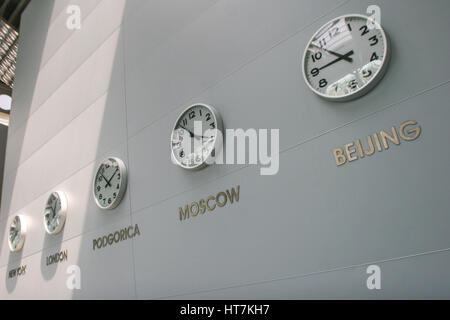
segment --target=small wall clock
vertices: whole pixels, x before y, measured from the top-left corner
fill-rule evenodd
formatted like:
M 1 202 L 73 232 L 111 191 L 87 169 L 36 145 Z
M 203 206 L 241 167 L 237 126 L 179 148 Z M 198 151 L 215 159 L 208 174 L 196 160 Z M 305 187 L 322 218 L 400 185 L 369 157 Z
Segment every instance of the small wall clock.
M 216 153 L 222 145 L 222 140 L 219 136 L 218 131 L 223 132 L 223 125 L 221 117 L 217 110 L 210 106 L 202 103 L 198 103 L 190 106 L 185 109 L 178 118 L 172 131 L 171 138 L 171 151 L 174 162 L 183 168 L 191 170 L 205 167 Z M 200 127 L 201 124 L 201 130 L 196 131 L 194 126 L 195 122 Z
M 67 203 L 67 199 L 64 193 L 60 191 L 54 191 L 49 197 L 46 204 L 44 215 L 44 226 L 47 233 L 53 235 L 58 234 L 62 229 L 65 223 L 68 205 Z
M 321 27 L 313 36 L 307 46 L 303 56 L 303 73 L 305 81 L 312 91 L 326 99 L 336 101 L 347 101 L 362 96 L 372 89 L 382 78 L 386 70 L 390 57 L 389 41 L 383 29 L 377 22 L 366 16 L 357 14 L 351 14 L 336 18 Z
M 109 157 L 100 164 L 95 175 L 93 183 L 93 193 L 96 204 L 102 209 L 113 209 L 119 205 L 126 190 L 127 184 L 127 170 L 125 164 L 121 159 L 114 157 Z
M 26 221 L 25 217 L 21 215 L 16 215 L 13 219 L 10 225 L 8 239 L 10 251 L 15 252 L 20 251 L 22 248 L 24 244 L 26 232 Z

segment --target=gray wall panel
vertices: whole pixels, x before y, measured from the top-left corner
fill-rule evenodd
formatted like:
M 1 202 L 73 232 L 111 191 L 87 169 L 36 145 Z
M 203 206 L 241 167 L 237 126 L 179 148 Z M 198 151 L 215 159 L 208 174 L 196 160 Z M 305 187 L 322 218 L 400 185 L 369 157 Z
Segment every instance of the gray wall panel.
M 447 271 L 450 264 L 450 254 L 446 252 L 412 257 L 390 261 L 376 262 L 381 270 L 381 290 L 368 290 L 366 284 L 368 275 L 366 270 L 370 264 L 315 274 L 281 279 L 276 279 L 262 283 L 243 285 L 231 288 L 207 291 L 193 294 L 167 297 L 167 299 L 235 299 L 291 299 L 427 299 L 449 299 L 449 280 L 447 276 Z
M 134 219 L 148 231 L 136 241 L 136 276 L 138 296 L 154 298 L 230 286 L 246 282 L 261 282 L 271 279 L 332 269 L 440 249 L 449 248 L 450 238 L 446 230 L 450 220 L 447 209 L 450 204 L 446 191 L 450 188 L 449 175 L 445 173 L 450 154 L 447 148 L 435 148 L 449 139 L 445 124 L 449 111 L 445 104 L 449 86 L 447 85 L 306 143 L 281 155 L 281 169 L 277 176 L 269 177 L 259 176 L 257 168 L 248 167 L 221 179 L 137 213 Z M 410 141 L 337 168 L 331 150 L 359 137 L 402 123 L 405 118 L 417 120 L 424 130 L 417 141 Z M 177 208 L 240 184 L 240 202 L 179 222 Z M 431 152 L 436 159 L 432 162 L 426 161 Z

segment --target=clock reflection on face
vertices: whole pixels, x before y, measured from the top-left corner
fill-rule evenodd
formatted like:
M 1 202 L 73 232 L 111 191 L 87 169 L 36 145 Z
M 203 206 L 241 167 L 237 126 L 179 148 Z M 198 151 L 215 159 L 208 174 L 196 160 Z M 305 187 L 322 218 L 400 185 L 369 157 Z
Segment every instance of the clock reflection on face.
M 25 218 L 20 215 L 16 215 L 13 219 L 10 225 L 8 239 L 10 249 L 12 252 L 16 252 L 21 250 L 23 246 L 25 240 L 26 228 Z
M 67 201 L 66 197 L 64 193 L 60 191 L 57 191 L 52 193 L 49 197 L 45 208 L 44 219 L 44 225 L 46 232 L 53 235 L 59 233 L 62 229 L 65 223 L 67 211 Z

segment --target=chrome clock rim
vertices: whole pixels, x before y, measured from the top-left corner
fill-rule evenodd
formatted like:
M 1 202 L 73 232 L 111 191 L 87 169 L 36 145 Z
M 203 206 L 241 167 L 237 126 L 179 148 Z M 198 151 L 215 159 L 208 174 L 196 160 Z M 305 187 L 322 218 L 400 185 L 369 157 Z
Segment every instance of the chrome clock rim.
M 101 209 L 106 210 L 110 210 L 116 208 L 120 203 L 126 191 L 127 185 L 127 168 L 124 162 L 120 158 L 114 157 L 107 157 L 101 161 L 96 170 L 94 176 L 92 184 L 92 191 L 93 197 L 97 206 Z M 95 184 L 98 172 L 104 163 L 112 160 L 118 163 L 120 175 L 121 175 L 119 190 L 116 198 L 112 203 L 107 206 L 104 206 L 100 204 L 95 193 Z
M 390 41 L 383 27 L 376 21 L 365 15 L 359 14 L 347 14 L 339 16 L 328 21 L 319 28 L 317 30 L 309 40 L 304 50 L 302 58 L 302 72 L 304 80 L 308 86 L 314 93 L 328 101 L 344 102 L 359 98 L 366 94 L 374 88 L 385 75 L 390 59 Z M 306 57 L 308 50 L 312 41 L 321 30 L 334 21 L 341 19 L 351 18 L 353 17 L 358 18 L 362 18 L 367 20 L 371 19 L 380 31 L 385 40 L 385 44 L 383 54 L 382 66 L 377 70 L 370 81 L 359 89 L 341 96 L 332 96 L 321 93 L 312 86 L 308 80 L 305 69 Z

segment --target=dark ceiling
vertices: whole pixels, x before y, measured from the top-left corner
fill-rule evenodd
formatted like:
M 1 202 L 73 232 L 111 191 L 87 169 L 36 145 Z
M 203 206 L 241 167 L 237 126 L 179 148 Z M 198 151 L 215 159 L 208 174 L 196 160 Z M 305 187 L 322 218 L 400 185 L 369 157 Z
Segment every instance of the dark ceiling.
M 0 16 L 11 26 L 18 31 L 20 24 L 20 17 L 23 11 L 31 0 L 0 0 Z
M 20 19 L 23 11 L 31 0 L 0 0 L 0 94 L 6 94 L 10 95 L 14 84 L 14 75 L 18 44 L 18 35 L 20 27 Z

